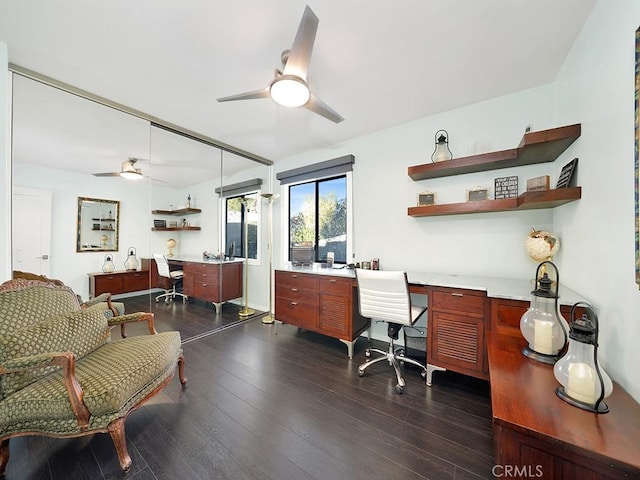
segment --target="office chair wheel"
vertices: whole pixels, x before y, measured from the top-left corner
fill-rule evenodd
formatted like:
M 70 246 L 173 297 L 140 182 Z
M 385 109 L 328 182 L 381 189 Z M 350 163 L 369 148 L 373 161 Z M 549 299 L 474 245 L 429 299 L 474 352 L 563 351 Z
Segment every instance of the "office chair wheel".
M 398 384 L 394 387 L 394 391 L 399 394 L 402 394 L 403 392 L 403 386 L 402 386 Z
M 358 373 L 360 377 L 364 376 L 365 375 L 365 371 L 362 369 L 358 369 Z
M 365 352 L 365 356 L 366 358 L 370 358 L 371 357 L 371 353 L 369 349 L 366 349 Z

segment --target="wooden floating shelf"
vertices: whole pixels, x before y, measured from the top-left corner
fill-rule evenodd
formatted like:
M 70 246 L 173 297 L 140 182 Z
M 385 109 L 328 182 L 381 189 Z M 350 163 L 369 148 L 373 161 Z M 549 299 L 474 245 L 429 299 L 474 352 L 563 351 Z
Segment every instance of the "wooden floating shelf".
M 563 188 L 551 190 L 525 193 L 516 198 L 501 199 L 495 200 L 473 201 L 458 203 L 438 205 L 409 207 L 407 212 L 409 216 L 417 217 L 451 215 L 477 213 L 498 212 L 516 210 L 526 210 L 552 208 L 581 199 L 581 187 L 573 187 L 571 188 Z
M 441 162 L 424 164 L 408 167 L 408 175 L 414 180 L 420 180 L 471 173 L 539 163 L 554 162 L 581 134 L 581 123 L 542 131 L 526 133 L 517 148 L 458 158 Z
M 197 231 L 201 230 L 201 227 L 195 226 L 191 226 L 189 227 L 152 227 L 151 231 Z
M 166 215 L 177 216 L 194 214 L 201 213 L 201 209 L 193 208 L 184 208 L 176 210 L 152 210 L 151 214 L 162 215 Z

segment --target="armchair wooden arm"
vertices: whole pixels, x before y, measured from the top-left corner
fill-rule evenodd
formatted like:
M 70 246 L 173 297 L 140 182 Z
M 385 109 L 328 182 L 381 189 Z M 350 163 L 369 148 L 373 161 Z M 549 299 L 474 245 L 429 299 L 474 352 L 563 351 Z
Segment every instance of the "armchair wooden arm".
M 125 329 L 125 325 L 129 323 L 145 321 L 149 324 L 148 325 L 149 334 L 153 335 L 157 334 L 154 324 L 154 313 L 146 312 L 138 312 L 134 313 L 118 316 L 114 316 L 113 318 L 108 319 L 109 326 L 113 326 L 120 325 L 121 329 L 121 334 L 122 338 L 126 338 Z
M 61 366 L 66 389 L 68 394 L 71 407 L 75 417 L 81 430 L 86 430 L 89 425 L 90 413 L 84 402 L 84 393 L 82 388 L 78 382 L 75 373 L 75 355 L 71 352 L 53 352 L 49 353 L 17 358 L 7 361 L 4 365 L 0 366 L 0 375 L 12 373 L 17 373 L 30 369 L 51 366 Z

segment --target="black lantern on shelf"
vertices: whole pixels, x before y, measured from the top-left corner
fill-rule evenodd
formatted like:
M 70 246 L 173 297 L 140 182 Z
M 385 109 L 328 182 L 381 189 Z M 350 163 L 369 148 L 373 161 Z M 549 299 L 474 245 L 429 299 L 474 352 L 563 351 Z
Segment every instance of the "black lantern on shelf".
M 559 358 L 559 354 L 565 346 L 567 341 L 567 330 L 566 321 L 559 312 L 558 301 L 559 274 L 556 265 L 550 261 L 546 261 L 539 264 L 536 270 L 536 289 L 532 291 L 532 297 L 530 307 L 520 319 L 520 331 L 529 344 L 523 350 L 523 354 L 527 357 L 543 363 L 554 364 Z M 555 272 L 555 289 L 553 288 L 554 282 L 547 273 L 547 266 L 552 267 Z
M 127 260 L 126 260 L 124 265 L 127 271 L 132 271 L 137 270 L 139 263 L 139 262 L 136 256 L 136 249 L 133 247 L 129 247 Z
M 570 404 L 585 410 L 597 413 L 607 413 L 609 409 L 604 399 L 612 393 L 613 385 L 609 376 L 598 363 L 597 354 L 599 326 L 597 316 L 591 306 L 585 302 L 578 302 L 572 306 L 571 311 L 569 329 L 569 344 L 567 352 L 554 366 L 554 376 L 561 386 L 556 389 L 556 395 Z M 584 312 L 580 318 L 574 319 L 574 313 L 577 306 L 582 306 Z
M 434 163 L 453 159 L 453 156 L 448 146 L 449 142 L 449 136 L 447 131 L 440 129 L 435 134 L 435 148 L 431 158 Z
M 105 273 L 110 273 L 114 271 L 115 270 L 115 266 L 113 262 L 113 256 L 109 254 L 106 254 L 104 258 L 104 263 L 102 267 L 102 271 Z

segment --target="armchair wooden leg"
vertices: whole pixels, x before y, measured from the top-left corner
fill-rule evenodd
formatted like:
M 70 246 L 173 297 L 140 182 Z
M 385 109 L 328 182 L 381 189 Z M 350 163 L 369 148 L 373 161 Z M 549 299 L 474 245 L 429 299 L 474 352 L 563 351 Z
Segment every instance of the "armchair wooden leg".
M 108 431 L 113 441 L 119 460 L 121 468 L 124 472 L 128 472 L 131 466 L 132 462 L 127 449 L 125 431 L 125 418 L 119 418 L 112 421 L 108 426 Z
M 6 467 L 8 463 L 9 459 L 9 443 L 10 439 L 5 439 L 0 442 L 0 476 L 4 475 Z
M 187 385 L 187 380 L 184 375 L 184 356 L 185 355 L 181 354 L 178 359 L 178 368 L 179 378 L 180 382 L 183 387 Z

